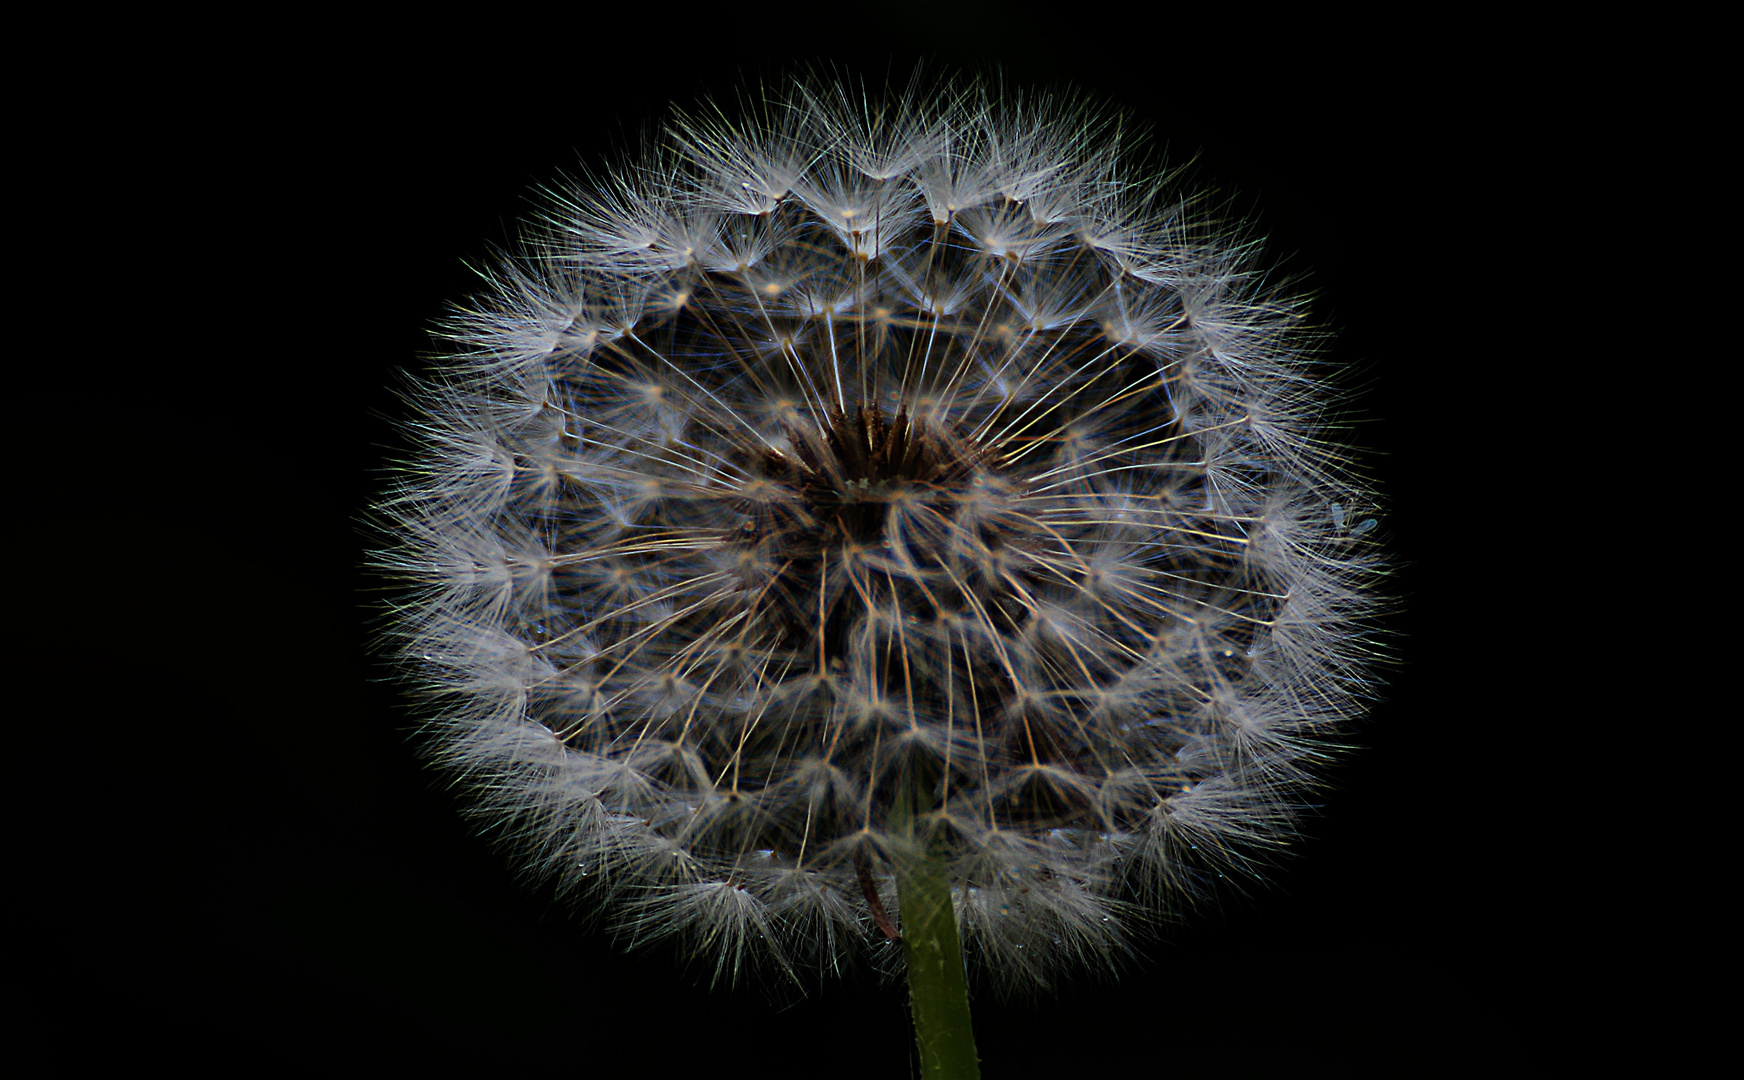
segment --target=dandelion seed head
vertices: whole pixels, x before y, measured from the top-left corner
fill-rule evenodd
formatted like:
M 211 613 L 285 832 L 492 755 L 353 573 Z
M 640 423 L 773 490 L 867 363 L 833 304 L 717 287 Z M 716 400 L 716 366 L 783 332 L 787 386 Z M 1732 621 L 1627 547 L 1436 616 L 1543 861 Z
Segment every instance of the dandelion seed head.
M 1201 220 L 1192 200 L 1169 196 L 1123 122 L 1072 98 L 1002 96 L 973 83 L 883 95 L 820 80 L 684 116 L 608 177 L 554 193 L 522 245 L 445 327 L 454 352 L 420 394 L 409 429 L 422 448 L 381 506 L 396 539 L 381 564 L 410 586 L 395 612 L 410 672 L 429 691 L 428 736 L 436 761 L 467 785 L 488 828 L 639 942 L 682 937 L 720 979 L 768 969 L 805 983 L 878 952 L 898 911 L 892 861 L 914 835 L 912 798 L 948 871 L 968 955 L 1001 988 L 1045 986 L 1067 971 L 1111 965 L 1151 920 L 1208 893 L 1220 876 L 1255 872 L 1289 838 L 1335 734 L 1372 692 L 1375 553 L 1367 489 L 1338 449 L 1330 391 L 1293 299 L 1263 291 L 1250 239 Z

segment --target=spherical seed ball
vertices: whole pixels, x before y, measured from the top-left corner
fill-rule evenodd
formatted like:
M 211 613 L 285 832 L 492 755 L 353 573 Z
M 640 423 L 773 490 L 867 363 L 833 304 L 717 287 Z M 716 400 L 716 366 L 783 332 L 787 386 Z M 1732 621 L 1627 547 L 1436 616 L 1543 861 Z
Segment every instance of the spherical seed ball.
M 1326 390 L 1290 300 L 1261 293 L 1246 241 L 1196 217 L 1104 115 L 1073 100 L 998 96 L 977 85 L 886 96 L 816 81 L 770 92 L 739 120 L 682 117 L 604 182 L 560 193 L 448 331 L 456 351 L 418 399 L 420 453 L 382 506 L 395 535 L 382 564 L 413 586 L 395 612 L 410 670 L 430 693 L 427 732 L 436 760 L 468 783 L 487 825 L 637 941 L 686 938 L 720 978 L 763 965 L 805 982 L 900 933 L 892 866 L 917 834 L 947 867 L 968 955 L 1000 987 L 1044 986 L 1059 970 L 1110 963 L 1136 929 L 1285 842 L 1334 732 L 1370 691 L 1374 543 L 1348 513 L 1372 499 L 1331 441 Z

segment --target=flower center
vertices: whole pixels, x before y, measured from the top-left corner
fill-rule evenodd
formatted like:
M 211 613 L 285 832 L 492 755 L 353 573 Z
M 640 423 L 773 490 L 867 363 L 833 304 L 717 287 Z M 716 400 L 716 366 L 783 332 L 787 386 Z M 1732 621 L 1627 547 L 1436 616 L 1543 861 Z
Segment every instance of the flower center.
M 942 595 L 961 595 L 949 580 L 981 576 L 979 567 L 959 564 L 983 561 L 1012 538 L 996 515 L 981 521 L 975 507 L 987 501 L 1002 463 L 998 447 L 918 421 L 902 408 L 891 418 L 874 406 L 861 406 L 850 412 L 831 409 L 821 427 L 798 421 L 787 428 L 788 449 L 759 448 L 749 455 L 748 470 L 754 478 L 740 493 L 742 523 L 731 540 L 750 556 L 744 583 L 760 615 L 776 614 L 789 644 L 814 636 L 823 662 L 840 657 L 848 632 L 867 617 L 936 620 Z

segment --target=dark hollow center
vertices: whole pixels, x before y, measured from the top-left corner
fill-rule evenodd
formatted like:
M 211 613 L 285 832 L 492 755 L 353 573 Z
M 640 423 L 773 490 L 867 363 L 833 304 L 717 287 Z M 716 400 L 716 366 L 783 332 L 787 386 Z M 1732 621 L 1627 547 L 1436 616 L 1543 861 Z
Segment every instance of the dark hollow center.
M 892 504 L 898 498 L 925 504 L 944 517 L 952 516 L 959 493 L 972 483 L 976 473 L 1000 465 L 996 451 L 962 435 L 940 431 L 915 419 L 904 408 L 890 418 L 877 408 L 863 405 L 851 411 L 830 409 L 821 428 L 798 423 L 787 430 L 791 451 L 760 447 L 749 453 L 748 472 L 766 484 L 763 496 L 746 502 L 747 518 L 736 533 L 736 542 L 761 550 L 758 564 L 767 567 L 774 580 L 747 581 L 747 587 L 761 595 L 760 606 L 781 610 L 788 638 L 814 637 L 821 616 L 824 659 L 838 656 L 855 613 L 866 605 L 840 572 L 852 554 L 881 547 Z M 943 553 L 912 552 L 921 559 L 941 558 Z

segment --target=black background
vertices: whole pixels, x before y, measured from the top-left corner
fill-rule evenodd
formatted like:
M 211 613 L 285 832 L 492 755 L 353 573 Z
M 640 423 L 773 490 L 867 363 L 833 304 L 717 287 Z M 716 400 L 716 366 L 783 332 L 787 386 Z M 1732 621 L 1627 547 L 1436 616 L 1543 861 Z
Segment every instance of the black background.
M 1314 317 L 1337 334 L 1331 353 L 1362 386 L 1359 435 L 1384 495 L 1382 526 L 1399 559 L 1389 685 L 1292 861 L 1250 897 L 1203 913 L 1115 983 L 1078 985 L 1033 1006 L 975 1001 L 986 1076 L 1237 1075 L 1362 1071 L 1461 1076 L 1511 1049 L 1521 1011 L 1554 978 L 1558 930 L 1538 927 L 1529 882 L 1547 857 L 1519 839 L 1532 810 L 1499 747 L 1531 720 L 1498 685 L 1491 521 L 1508 510 L 1472 489 L 1488 482 L 1485 384 L 1509 284 L 1495 275 L 1499 206 L 1519 207 L 1537 149 L 1529 107 L 1511 104 L 1507 58 L 1453 47 L 1426 28 L 1383 30 L 1385 48 L 1320 26 L 1312 44 L 1275 25 L 1258 44 L 1238 22 L 1212 32 L 1101 16 L 898 6 L 817 29 L 770 30 L 771 12 L 695 24 L 653 7 L 631 24 L 447 25 L 435 36 L 295 28 L 180 78 L 181 89 L 129 115 L 172 147 L 153 221 L 190 264 L 167 270 L 166 321 L 205 311 L 222 333 L 186 343 L 161 375 L 184 399 L 181 412 L 151 421 L 200 481 L 151 487 L 139 520 L 162 521 L 156 558 L 200 573 L 143 575 L 139 598 L 182 620 L 139 645 L 162 654 L 133 700 L 174 703 L 178 716 L 143 810 L 107 822 L 117 850 L 137 851 L 126 899 L 79 898 L 105 930 L 105 987 L 140 1038 L 178 1055 L 336 1071 L 440 1067 L 499 1074 L 905 1077 L 912 1065 L 901 989 L 846 985 L 781 1008 L 753 990 L 707 991 L 664 952 L 625 956 L 467 829 L 453 796 L 418 761 L 408 716 L 371 647 L 373 590 L 360 514 L 380 488 L 400 406 L 388 386 L 431 351 L 430 323 L 477 286 L 467 265 L 510 239 L 533 186 L 599 163 L 664 110 L 798 61 L 834 61 L 875 80 L 911 70 L 1001 69 L 1009 83 L 1077 85 L 1135 113 L 1190 175 L 1260 221 L 1272 257 L 1315 291 Z

